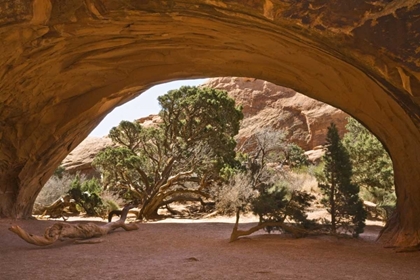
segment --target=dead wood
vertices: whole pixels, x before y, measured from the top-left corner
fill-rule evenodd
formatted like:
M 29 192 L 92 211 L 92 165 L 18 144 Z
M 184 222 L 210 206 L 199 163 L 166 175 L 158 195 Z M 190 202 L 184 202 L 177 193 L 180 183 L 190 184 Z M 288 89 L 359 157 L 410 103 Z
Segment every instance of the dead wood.
M 50 216 L 52 218 L 63 218 L 64 221 L 66 221 L 66 216 L 72 216 L 80 214 L 76 207 L 75 201 L 72 199 L 70 195 L 64 195 L 52 203 L 51 205 L 42 207 L 34 210 L 34 214 L 39 215 L 41 215 L 41 219 L 42 218 L 46 215 Z
M 44 246 L 51 245 L 59 239 L 61 240 L 66 238 L 75 239 L 86 239 L 103 236 L 120 227 L 127 231 L 136 230 L 138 229 L 138 225 L 134 223 L 124 224 L 129 210 L 133 206 L 127 206 L 122 210 L 121 217 L 118 221 L 108 223 L 104 225 L 98 225 L 94 223 L 78 224 L 71 224 L 62 222 L 56 223 L 46 229 L 43 236 L 33 235 L 16 225 L 11 226 L 9 230 L 16 234 L 28 243 L 40 246 Z M 77 243 L 96 243 L 98 242 L 84 241 Z
M 176 210 L 169 206 L 171 205 L 167 204 L 165 205 L 167 210 L 169 211 L 172 216 L 183 216 L 184 213 L 180 211 Z
M 113 216 L 117 216 L 120 217 L 122 213 L 123 210 L 111 210 L 113 211 L 109 212 L 108 217 L 108 222 L 111 222 L 113 217 Z M 127 212 L 133 214 L 137 217 L 139 213 L 139 210 L 130 210 Z
M 235 225 L 232 231 L 230 239 L 230 242 L 236 241 L 240 237 L 249 235 L 253 233 L 266 227 L 278 227 L 282 228 L 285 232 L 291 233 L 295 238 L 300 238 L 305 236 L 309 233 L 307 230 L 297 227 L 286 224 L 282 222 L 261 222 L 247 230 L 238 230 L 240 212 L 239 209 L 236 213 L 236 220 Z

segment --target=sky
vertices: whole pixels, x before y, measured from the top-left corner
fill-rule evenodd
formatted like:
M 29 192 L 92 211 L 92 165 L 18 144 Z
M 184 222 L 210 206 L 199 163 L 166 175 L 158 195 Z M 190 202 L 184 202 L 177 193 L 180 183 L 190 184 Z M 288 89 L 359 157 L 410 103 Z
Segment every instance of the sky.
M 104 118 L 100 124 L 90 133 L 89 137 L 102 137 L 108 135 L 111 128 L 116 126 L 123 120 L 133 121 L 142 117 L 148 116 L 151 114 L 157 114 L 161 109 L 157 99 L 158 96 L 166 94 L 170 90 L 177 89 L 184 85 L 195 86 L 203 84 L 208 79 L 197 79 L 193 80 L 182 80 L 165 83 L 151 87 L 150 89 L 144 92 L 136 98 L 116 108 Z

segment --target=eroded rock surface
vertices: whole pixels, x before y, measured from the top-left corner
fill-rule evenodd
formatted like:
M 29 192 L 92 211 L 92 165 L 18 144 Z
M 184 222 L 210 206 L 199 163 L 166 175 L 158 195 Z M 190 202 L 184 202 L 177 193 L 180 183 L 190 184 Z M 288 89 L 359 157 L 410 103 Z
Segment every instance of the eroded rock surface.
M 97 175 L 93 167 L 92 166 L 92 162 L 98 153 L 106 148 L 114 145 L 110 138 L 105 136 L 103 137 L 88 137 L 83 141 L 71 152 L 67 156 L 63 161 L 61 165 L 70 173 L 80 173 L 90 177 Z
M 389 151 L 394 163 L 398 208 L 394 224 L 389 224 L 387 242 L 407 246 L 420 244 L 420 172 L 420 61 L 419 55 L 420 3 L 416 0 L 364 0 L 350 1 L 332 0 L 276 1 L 237 0 L 225 1 L 193 0 L 169 1 L 70 0 L 64 1 L 39 0 L 0 1 L 0 121 L 2 129 L 0 133 L 0 216 L 23 218 L 30 216 L 35 197 L 61 160 L 82 141 L 107 113 L 117 106 L 131 99 L 155 83 L 185 78 L 232 76 L 253 77 L 295 89 L 299 92 L 337 107 L 357 118 L 382 140 Z
M 311 150 L 315 147 L 324 144 L 327 132 L 327 128 L 333 121 L 336 125 L 342 137 L 344 133 L 348 115 L 342 111 L 329 105 L 307 97 L 291 89 L 276 85 L 266 81 L 250 78 L 226 77 L 210 79 L 202 86 L 206 86 L 227 91 L 232 98 L 239 104 L 243 106 L 244 118 L 237 138 L 240 143 L 249 138 L 261 128 L 265 128 L 279 130 L 284 130 L 288 140 L 300 146 L 305 150 Z

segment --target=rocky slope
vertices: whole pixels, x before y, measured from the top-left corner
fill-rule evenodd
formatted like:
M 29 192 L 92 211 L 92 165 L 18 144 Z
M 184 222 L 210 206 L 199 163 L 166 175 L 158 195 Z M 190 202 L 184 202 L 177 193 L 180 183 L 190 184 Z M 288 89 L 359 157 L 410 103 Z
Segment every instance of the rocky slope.
M 114 145 L 111 140 L 111 139 L 105 136 L 100 138 L 98 137 L 88 137 L 77 146 L 63 161 L 61 165 L 69 172 L 72 173 L 79 172 L 88 176 L 89 177 L 97 175 L 93 167 L 92 166 L 92 162 L 95 156 L 101 151 L 107 147 Z
M 227 91 L 231 97 L 235 99 L 237 104 L 241 104 L 243 108 L 244 117 L 238 137 L 238 142 L 241 142 L 250 137 L 258 130 L 262 128 L 271 128 L 280 130 L 284 130 L 289 140 L 299 145 L 305 150 L 311 150 L 320 145 L 324 145 L 327 128 L 333 121 L 337 126 L 341 136 L 344 134 L 348 115 L 342 111 L 324 103 L 313 99 L 299 93 L 291 89 L 276 85 L 262 80 L 246 78 L 230 77 L 209 79 L 203 86 L 206 86 Z

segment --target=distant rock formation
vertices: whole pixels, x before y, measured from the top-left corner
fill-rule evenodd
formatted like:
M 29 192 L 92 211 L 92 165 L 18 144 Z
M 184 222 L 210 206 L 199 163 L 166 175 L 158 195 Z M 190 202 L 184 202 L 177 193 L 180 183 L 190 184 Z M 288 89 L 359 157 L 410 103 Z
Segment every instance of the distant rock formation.
M 139 118 L 141 119 L 137 119 L 137 123 L 138 121 L 142 126 L 143 127 L 151 127 L 157 125 L 161 120 L 161 118 L 157 115 L 148 115 L 150 116 Z
M 74 174 L 78 172 L 87 176 L 88 178 L 93 177 L 98 175 L 94 168 L 92 166 L 92 162 L 94 158 L 99 152 L 103 150 L 107 147 L 114 145 L 110 138 L 105 136 L 100 138 L 98 137 L 88 137 L 83 141 L 63 160 L 62 165 L 68 173 Z
M 321 157 L 323 153 L 319 146 L 324 144 L 328 126 L 333 122 L 337 125 L 340 135 L 344 134 L 348 115 L 342 111 L 331 106 L 305 96 L 293 90 L 264 81 L 255 79 L 233 77 L 211 78 L 201 86 L 225 90 L 229 93 L 229 96 L 235 99 L 237 104 L 242 104 L 244 117 L 237 139 L 239 144 L 251 137 L 260 128 L 265 128 L 281 129 L 285 131 L 289 140 L 306 150 L 311 161 L 315 161 Z M 98 138 L 94 137 L 88 137 L 65 158 L 62 165 L 70 172 L 80 172 L 89 176 L 95 176 L 95 172 L 90 165 L 96 154 L 108 146 L 112 145 L 112 141 L 107 137 Z M 146 127 L 155 125 L 160 121 L 159 115 L 151 115 L 136 120 Z
M 228 77 L 209 79 L 203 86 L 210 87 L 227 91 L 231 97 L 235 99 L 237 104 L 241 104 L 243 108 L 244 117 L 238 137 L 238 142 L 241 142 L 250 137 L 260 128 L 265 128 L 283 129 L 286 133 L 289 140 L 306 150 L 311 150 L 320 145 L 324 144 L 328 126 L 333 122 L 336 124 L 341 136 L 345 133 L 345 127 L 348 115 L 342 111 L 336 108 L 319 101 L 310 98 L 291 89 L 280 86 L 261 80 L 248 78 Z

